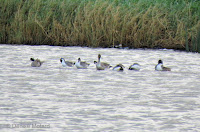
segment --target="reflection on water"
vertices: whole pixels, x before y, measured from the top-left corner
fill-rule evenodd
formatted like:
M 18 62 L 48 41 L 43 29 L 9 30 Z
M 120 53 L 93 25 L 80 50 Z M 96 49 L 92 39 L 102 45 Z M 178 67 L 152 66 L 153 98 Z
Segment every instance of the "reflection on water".
M 195 53 L 177 52 L 170 50 L 134 50 L 90 48 L 72 47 L 31 46 L 20 46 L 0 45 L 0 91 L 0 126 L 1 131 L 27 131 L 32 129 L 38 131 L 89 131 L 200 131 L 200 73 L 199 69 L 200 63 L 199 59 L 200 55 Z M 97 54 L 102 54 L 102 61 L 107 62 L 114 66 L 120 62 L 126 67 L 123 73 L 110 70 L 101 71 L 97 71 L 93 63 L 97 58 Z M 76 61 L 79 57 L 84 61 L 91 63 L 88 69 L 79 69 L 66 67 L 62 67 L 60 60 L 62 56 L 65 60 Z M 162 59 L 165 66 L 172 68 L 172 72 L 162 72 L 154 71 L 154 68 L 157 63 L 158 59 Z M 31 67 L 30 57 L 39 58 L 46 62 L 40 67 Z M 142 67 L 140 71 L 131 71 L 127 70 L 129 66 L 135 62 L 139 63 Z

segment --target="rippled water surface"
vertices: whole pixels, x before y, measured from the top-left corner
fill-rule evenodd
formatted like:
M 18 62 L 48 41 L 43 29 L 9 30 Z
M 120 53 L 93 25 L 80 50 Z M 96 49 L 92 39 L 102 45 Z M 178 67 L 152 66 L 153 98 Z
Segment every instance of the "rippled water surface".
M 136 50 L 112 49 L 103 49 L 99 48 L 95 49 L 88 48 L 74 47 L 30 46 L 20 46 L 0 45 L 0 126 L 0 131 L 68 131 L 91 132 L 95 131 L 100 132 L 111 131 L 115 132 L 120 131 L 182 131 L 200 131 L 200 55 L 195 53 L 189 53 L 170 50 Z M 114 66 L 121 62 L 126 68 L 123 73 L 110 70 L 101 71 L 97 71 L 93 63 L 99 53 L 102 55 L 102 61 L 107 62 Z M 59 60 L 62 56 L 65 60 L 76 61 L 79 57 L 84 61 L 91 63 L 88 69 L 81 69 L 62 67 Z M 153 70 L 157 63 L 158 59 L 162 59 L 165 66 L 172 68 L 172 72 L 160 72 Z M 31 67 L 30 57 L 38 58 L 46 62 L 40 67 Z M 135 62 L 139 63 L 142 67 L 140 71 L 128 71 L 127 68 Z

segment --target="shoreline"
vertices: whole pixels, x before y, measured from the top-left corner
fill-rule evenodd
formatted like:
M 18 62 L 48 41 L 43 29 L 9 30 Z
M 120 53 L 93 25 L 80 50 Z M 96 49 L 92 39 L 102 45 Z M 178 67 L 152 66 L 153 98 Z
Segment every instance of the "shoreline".
M 181 52 L 198 53 L 199 52 L 187 51 L 184 49 L 174 49 L 160 48 L 133 48 L 125 47 L 121 48 L 111 47 L 94 47 L 80 46 L 75 45 L 77 46 L 66 46 L 52 45 L 45 44 L 39 45 L 22 44 L 0 44 L 1 45 L 17 46 L 50 46 L 55 47 L 53 46 L 58 47 L 73 47 L 84 48 L 99 49 L 97 48 L 104 49 L 108 49 L 112 48 L 115 49 L 130 50 L 162 50 L 160 51 L 164 50 L 162 51 L 169 50 Z

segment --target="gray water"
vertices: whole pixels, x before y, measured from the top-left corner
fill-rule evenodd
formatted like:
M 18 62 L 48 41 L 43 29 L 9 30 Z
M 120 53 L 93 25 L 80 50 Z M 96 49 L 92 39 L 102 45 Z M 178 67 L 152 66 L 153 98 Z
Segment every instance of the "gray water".
M 94 132 L 112 132 L 125 131 L 129 132 L 138 131 L 170 131 L 178 132 L 189 131 L 194 132 L 200 131 L 200 73 L 199 69 L 200 65 L 200 54 L 181 52 L 170 50 L 143 50 L 107 49 L 95 48 L 97 49 L 76 47 L 30 46 L 20 46 L 0 45 L 0 131 L 45 131 Z M 101 71 L 97 71 L 93 63 L 99 53 L 102 55 L 102 61 L 107 62 L 114 66 L 121 62 L 126 68 L 124 72 L 120 72 L 109 70 Z M 62 56 L 65 60 L 76 61 L 79 57 L 84 61 L 91 63 L 88 69 L 80 69 L 65 67 L 62 66 L 59 60 Z M 154 68 L 157 63 L 158 59 L 162 59 L 165 66 L 172 68 L 172 72 L 163 72 L 155 71 Z M 46 62 L 40 67 L 31 67 L 30 57 L 38 58 Z M 129 71 L 127 68 L 135 62 L 139 63 L 142 67 L 140 71 Z

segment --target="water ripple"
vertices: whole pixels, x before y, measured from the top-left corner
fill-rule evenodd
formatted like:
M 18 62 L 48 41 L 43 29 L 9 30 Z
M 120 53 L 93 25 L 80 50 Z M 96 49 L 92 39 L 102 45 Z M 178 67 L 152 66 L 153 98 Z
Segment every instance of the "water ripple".
M 0 69 L 0 96 L 0 130 L 4 131 L 30 131 L 94 131 L 200 131 L 200 115 L 199 110 L 200 102 L 199 81 L 200 77 L 199 68 L 200 63 L 199 59 L 200 55 L 195 53 L 190 53 L 167 50 L 134 50 L 90 48 L 72 47 L 32 46 L 22 46 L 0 45 L 0 60 L 1 64 Z M 127 68 L 122 72 L 117 72 L 110 70 L 100 71 L 96 71 L 93 61 L 97 60 L 98 53 L 102 54 L 102 61 L 107 62 L 114 66 L 120 62 Z M 62 67 L 59 60 L 61 57 L 71 61 L 75 61 L 79 58 L 90 63 L 89 69 L 84 69 L 68 68 Z M 35 127 L 23 128 L 5 128 L 5 124 L 16 124 L 37 124 L 50 125 L 50 128 Z M 153 69 L 159 59 L 163 59 L 165 65 L 172 68 L 172 72 L 158 72 Z M 30 57 L 39 58 L 45 61 L 42 67 L 36 68 L 30 66 Z M 137 61 L 142 67 L 140 71 L 136 72 L 127 70 L 128 67 Z

